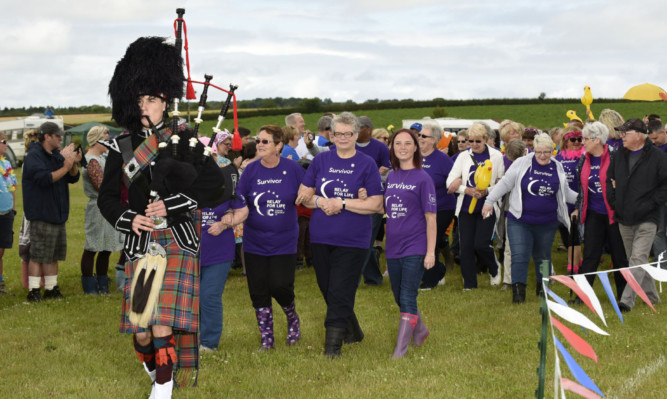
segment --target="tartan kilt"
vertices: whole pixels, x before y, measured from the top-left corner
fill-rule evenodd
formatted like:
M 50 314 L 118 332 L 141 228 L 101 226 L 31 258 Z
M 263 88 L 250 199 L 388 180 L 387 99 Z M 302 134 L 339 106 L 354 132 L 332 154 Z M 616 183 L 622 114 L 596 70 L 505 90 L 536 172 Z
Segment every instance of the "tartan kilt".
M 148 325 L 158 325 L 169 326 L 176 330 L 193 333 L 198 332 L 199 322 L 199 257 L 180 249 L 169 229 L 152 231 L 151 238 L 165 248 L 167 255 L 167 264 L 164 279 L 155 310 Z M 131 323 L 129 319 L 130 310 L 130 292 L 132 281 L 138 260 L 126 263 L 125 268 L 126 277 L 124 286 L 122 314 L 120 331 L 126 333 L 144 332 L 148 330 Z
M 176 342 L 176 350 L 178 354 L 178 359 L 174 369 L 183 369 L 198 368 L 198 342 L 199 314 L 200 260 L 199 254 L 195 255 L 181 249 L 175 240 L 170 229 L 156 230 L 151 233 L 151 239 L 159 243 L 165 250 L 167 254 L 167 264 L 162 287 L 158 299 L 156 308 L 148 325 L 160 325 L 172 327 Z M 139 260 L 125 262 L 125 280 L 120 328 L 120 332 L 130 334 L 149 331 L 149 328 L 142 328 L 130 322 L 129 315 L 131 310 L 130 293 L 135 270 Z M 200 217 L 201 213 L 198 209 L 194 214 L 194 225 L 197 229 L 197 234 L 200 234 Z

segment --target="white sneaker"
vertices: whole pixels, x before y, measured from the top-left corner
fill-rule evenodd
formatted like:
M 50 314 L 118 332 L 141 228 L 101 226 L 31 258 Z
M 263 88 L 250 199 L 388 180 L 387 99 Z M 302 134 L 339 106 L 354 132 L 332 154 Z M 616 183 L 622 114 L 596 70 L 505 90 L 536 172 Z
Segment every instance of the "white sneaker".
M 445 284 L 445 277 L 443 277 L 438 283 L 439 286 L 444 286 Z

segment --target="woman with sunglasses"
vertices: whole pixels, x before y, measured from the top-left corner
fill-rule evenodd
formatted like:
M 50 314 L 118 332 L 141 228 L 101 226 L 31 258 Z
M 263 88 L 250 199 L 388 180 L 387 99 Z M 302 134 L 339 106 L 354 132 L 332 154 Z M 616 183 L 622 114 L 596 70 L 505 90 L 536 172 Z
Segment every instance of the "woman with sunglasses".
M 327 306 L 325 325 L 326 329 L 324 354 L 332 358 L 340 356 L 343 340 L 347 343 L 360 342 L 364 336 L 354 311 L 355 296 L 371 240 L 372 226 L 371 215 L 383 212 L 383 193 L 379 171 L 374 159 L 356 150 L 356 143 L 361 123 L 353 113 L 344 112 L 332 118 L 332 132 L 335 148 L 316 155 L 305 174 L 297 202 L 314 209 L 310 222 L 311 248 L 317 281 Z
M 372 131 L 372 138 L 376 139 L 377 140 L 388 146 L 390 138 L 389 137 L 389 133 L 386 129 L 382 128 L 377 128 Z
M 460 152 L 447 179 L 448 192 L 455 191 L 458 195 L 456 210 L 456 215 L 458 219 L 461 270 L 463 278 L 463 290 L 467 291 L 477 288 L 477 264 L 475 256 L 481 265 L 489 270 L 492 286 L 498 285 L 501 279 L 499 264 L 492 245 L 496 216 L 499 211 L 499 207 L 486 218 L 482 218 L 482 206 L 487 195 L 492 192 L 497 181 L 503 176 L 505 171 L 502 153 L 486 144 L 488 137 L 486 128 L 482 123 L 476 122 L 468 130 L 468 135 L 471 148 L 465 151 Z M 486 190 L 477 189 L 474 179 L 475 172 L 486 160 L 490 160 L 492 165 L 490 185 Z M 470 210 L 473 198 L 477 202 Z
M 274 343 L 272 297 L 281 306 L 287 317 L 287 328 L 286 343 L 292 345 L 299 341 L 301 336 L 300 319 L 295 309 L 294 283 L 299 229 L 297 220 L 296 197 L 305 171 L 296 161 L 280 156 L 285 141 L 284 130 L 275 125 L 267 125 L 260 128 L 257 138 L 257 152 L 260 160 L 248 164 L 241 177 L 236 192 L 246 200 L 249 211 L 244 230 L 244 248 L 248 286 L 261 337 L 261 350 L 273 349 Z
M 577 127 L 571 126 L 566 128 L 562 132 L 563 136 L 559 151 L 555 158 L 563 166 L 570 189 L 577 191 L 578 185 L 576 178 L 576 167 L 585 151 L 582 145 L 582 131 Z M 571 232 L 561 223 L 559 227 L 560 234 L 568 253 L 568 258 L 567 273 L 578 273 L 582 260 L 580 235 L 577 224 L 571 224 Z M 568 204 L 568 213 L 571 215 L 575 208 L 574 204 Z
M 525 302 L 529 261 L 532 255 L 536 270 L 537 294 L 541 294 L 542 280 L 540 266 L 544 261 L 551 262 L 551 249 L 559 221 L 569 228 L 570 221 L 566 203 L 575 203 L 577 195 L 569 186 L 561 163 L 552 159 L 553 143 L 548 134 L 539 134 L 534 137 L 535 151 L 515 160 L 505 175 L 486 199 L 481 212 L 486 219 L 491 216 L 497 203 L 505 194 L 509 193 L 509 211 L 507 215 L 507 231 L 512 255 L 511 264 L 513 303 L 521 303 Z
M 453 257 L 450 251 L 447 229 L 453 220 L 456 206 L 456 195 L 447 193 L 447 178 L 454 163 L 450 157 L 437 149 L 437 145 L 443 135 L 443 131 L 437 123 L 431 122 L 425 122 L 418 137 L 422 168 L 432 179 L 436 190 L 437 210 L 437 221 L 436 250 L 442 252 L 448 267 L 453 268 Z M 433 287 L 445 276 L 446 268 L 439 260 L 439 254 L 435 254 L 437 275 L 433 272 L 437 280 L 429 279 L 430 271 L 424 279 L 423 288 Z
M 391 285 L 394 298 L 400 309 L 400 320 L 396 346 L 393 357 L 399 358 L 404 356 L 411 340 L 415 346 L 420 346 L 429 334 L 417 306 L 417 297 L 424 270 L 433 268 L 436 261 L 436 212 L 437 208 L 436 191 L 432 177 L 422 169 L 420 147 L 416 135 L 408 129 L 400 129 L 392 138 L 390 149 L 390 157 L 392 169 L 387 178 L 387 189 L 385 193 L 385 205 L 387 217 L 387 250 L 386 254 Z M 420 133 L 433 133 L 431 128 L 424 124 Z M 436 131 L 441 129 L 436 125 Z M 440 151 L 434 151 L 444 156 Z

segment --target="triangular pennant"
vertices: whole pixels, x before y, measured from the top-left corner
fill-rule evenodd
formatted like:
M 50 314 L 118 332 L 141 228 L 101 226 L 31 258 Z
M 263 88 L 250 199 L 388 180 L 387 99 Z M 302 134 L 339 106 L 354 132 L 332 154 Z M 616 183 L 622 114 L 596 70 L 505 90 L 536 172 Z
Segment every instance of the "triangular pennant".
M 560 322 L 552 316 L 551 319 L 553 326 L 557 328 L 575 350 L 581 354 L 593 360 L 599 364 L 597 356 L 590 344 L 589 344 L 583 339 L 566 326 Z
M 577 383 L 566 378 L 562 378 L 561 383 L 562 387 L 567 390 L 577 394 L 585 398 L 590 399 L 601 399 L 601 397 L 594 392 L 578 384 Z
M 560 275 L 554 275 L 549 277 L 560 282 L 565 285 L 572 289 L 575 293 L 583 302 L 587 306 L 597 315 L 595 308 L 594 308 L 590 299 L 583 291 L 579 286 L 571 277 Z
M 584 315 L 577 311 L 571 308 L 563 306 L 552 301 L 548 300 L 546 301 L 550 311 L 552 311 L 564 319 L 570 322 L 591 330 L 601 335 L 610 335 L 601 329 L 594 323 Z
M 654 279 L 658 281 L 665 282 L 667 282 L 667 270 L 652 266 L 648 265 L 643 265 L 642 268 L 643 269 Z
M 568 306 L 566 302 L 560 297 L 552 291 L 547 287 L 546 290 L 547 294 L 555 301 L 560 304 L 564 306 Z
M 607 325 L 602 309 L 600 302 L 595 293 L 593 289 L 584 275 L 574 275 L 573 277 L 574 281 L 578 284 L 584 293 L 588 296 L 591 301 L 592 306 L 594 307 L 595 311 L 606 326 Z
M 580 384 L 589 389 L 597 393 L 602 396 L 604 395 L 597 386 L 590 378 L 569 353 L 559 340 L 554 336 L 554 342 L 559 351 L 563 357 L 570 371 L 577 381 Z
M 630 269 L 624 268 L 619 270 L 626 280 L 628 284 L 643 301 L 653 309 L 653 311 L 657 313 L 651 302 L 632 274 Z
M 611 287 L 608 276 L 608 273 L 599 273 L 598 276 L 612 305 L 622 323 L 624 323 L 624 321 L 615 296 Z

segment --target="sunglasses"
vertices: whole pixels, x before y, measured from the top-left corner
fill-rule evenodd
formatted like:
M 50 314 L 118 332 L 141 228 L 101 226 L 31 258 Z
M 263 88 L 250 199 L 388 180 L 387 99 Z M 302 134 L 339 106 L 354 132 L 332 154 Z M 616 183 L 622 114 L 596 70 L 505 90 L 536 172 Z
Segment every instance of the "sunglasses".
M 573 143 L 576 142 L 582 142 L 582 137 L 572 137 L 568 139 L 570 140 L 569 141 Z
M 1 140 L 0 139 L 0 143 L 3 144 L 7 144 L 7 140 L 5 139 Z
M 260 144 L 268 145 L 269 143 L 273 143 L 273 141 L 272 140 L 262 139 L 258 139 L 256 140 L 257 144 L 258 144 L 262 143 Z
M 478 144 L 483 143 L 483 140 L 467 140 L 468 143 L 476 143 Z
M 418 137 L 426 139 L 428 138 L 432 138 L 434 136 L 430 136 L 426 135 L 420 133 L 420 134 L 417 135 Z

